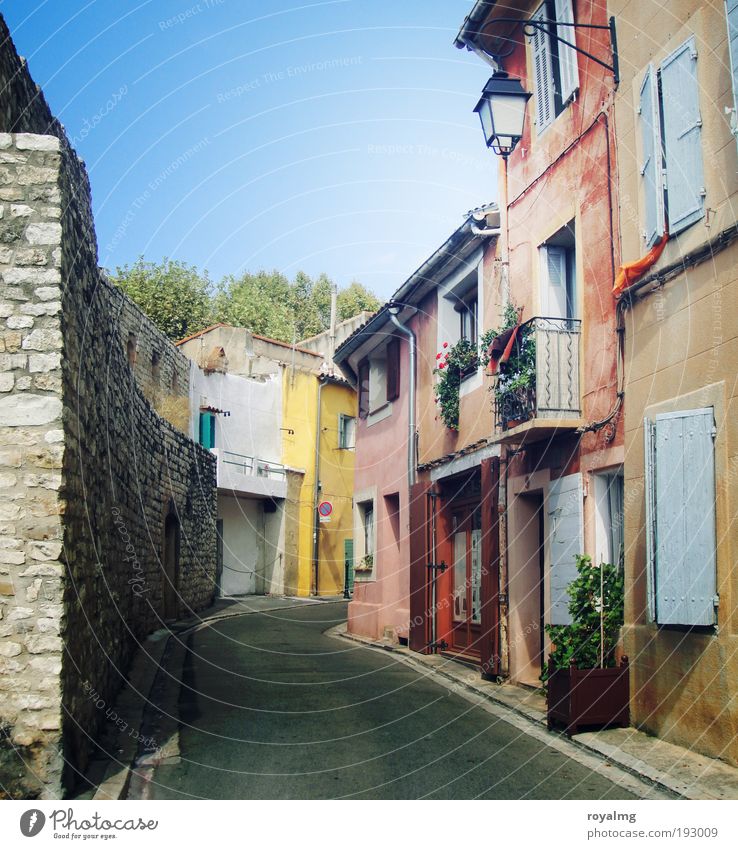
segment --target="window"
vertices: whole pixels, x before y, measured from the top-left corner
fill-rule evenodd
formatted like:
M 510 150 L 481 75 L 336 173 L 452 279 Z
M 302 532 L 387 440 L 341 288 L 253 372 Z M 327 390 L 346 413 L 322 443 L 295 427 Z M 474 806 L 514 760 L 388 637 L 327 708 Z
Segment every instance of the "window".
M 399 397 L 400 386 L 399 341 L 395 339 L 391 339 L 388 344 L 372 353 L 369 358 L 361 363 L 358 370 L 359 396 L 359 417 L 364 418 Z
M 646 470 L 646 548 L 649 585 L 649 612 L 651 620 L 663 625 L 710 626 L 715 624 L 716 592 L 715 466 L 714 439 L 716 433 L 713 407 L 658 415 L 644 421 Z
M 542 317 L 573 319 L 577 316 L 576 292 L 576 256 L 574 222 L 571 222 L 540 247 L 541 274 L 540 300 Z
M 155 351 L 152 354 L 151 364 L 152 382 L 155 386 L 159 385 L 161 377 L 161 356 L 159 352 Z
M 215 447 L 215 413 L 208 411 L 201 411 L 199 422 L 199 444 L 205 448 L 212 449 Z
M 474 345 L 477 343 L 478 329 L 478 299 L 476 287 L 465 299 L 460 299 L 455 309 L 459 313 L 460 323 L 459 338 L 468 341 Z
M 539 132 L 549 125 L 559 115 L 574 96 L 579 86 L 578 67 L 578 54 L 574 48 L 552 37 L 550 33 L 535 29 L 530 39 L 533 64 L 533 85 L 536 103 L 536 115 L 535 122 Z M 574 23 L 573 0 L 546 0 L 531 18 L 532 20 L 553 21 L 564 23 Z M 576 44 L 575 27 L 556 25 L 556 35 L 571 44 Z M 550 30 L 554 24 L 549 24 L 546 28 Z
M 339 414 L 338 431 L 338 447 L 341 449 L 355 449 L 355 437 L 356 421 L 354 417 L 348 416 L 343 414 Z
M 126 351 L 129 367 L 134 368 L 135 367 L 137 352 L 137 339 L 136 334 L 130 333 L 127 340 Z
M 624 554 L 623 518 L 624 514 L 624 491 L 622 471 L 616 471 L 594 475 L 594 490 L 596 506 L 595 541 L 596 546 L 595 557 L 597 563 L 610 563 L 622 566 Z
M 376 537 L 374 499 L 369 499 L 357 503 L 356 510 L 357 527 L 355 529 L 355 539 L 358 547 L 356 565 L 355 567 L 357 571 L 369 572 L 373 569 Z
M 701 141 L 701 126 L 697 72 L 696 40 L 692 37 L 664 60 L 659 68 L 649 65 L 640 90 L 639 108 L 642 154 L 640 173 L 645 203 L 644 236 L 647 247 L 651 247 L 663 236 L 665 223 L 671 236 L 676 235 L 703 217 L 705 194 Z

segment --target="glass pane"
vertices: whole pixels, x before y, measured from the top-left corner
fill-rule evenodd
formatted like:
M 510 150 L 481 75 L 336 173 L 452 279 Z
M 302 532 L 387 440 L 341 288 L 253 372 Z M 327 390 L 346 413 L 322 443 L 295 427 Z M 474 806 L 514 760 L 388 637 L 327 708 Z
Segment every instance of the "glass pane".
M 476 624 L 481 622 L 481 530 L 475 529 L 471 533 L 471 622 Z
M 464 621 L 467 617 L 467 597 L 466 550 L 466 532 L 459 532 L 454 535 L 454 621 Z

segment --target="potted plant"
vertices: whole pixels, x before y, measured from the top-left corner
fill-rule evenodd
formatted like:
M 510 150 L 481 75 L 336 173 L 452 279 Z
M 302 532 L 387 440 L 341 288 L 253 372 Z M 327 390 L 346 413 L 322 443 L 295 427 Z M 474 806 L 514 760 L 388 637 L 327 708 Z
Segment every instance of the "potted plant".
M 576 559 L 578 576 L 568 588 L 571 625 L 547 625 L 546 630 L 553 644 L 548 664 L 541 677 L 547 688 L 547 719 L 549 730 L 557 723 L 563 724 L 568 735 L 576 733 L 579 727 L 587 725 L 619 725 L 626 728 L 629 724 L 629 681 L 628 658 L 624 655 L 616 665 L 616 652 L 624 611 L 624 587 L 621 567 L 603 563 L 595 567 L 589 555 L 578 555 Z
M 434 389 L 441 419 L 449 429 L 458 430 L 459 418 L 459 390 L 463 378 L 477 369 L 479 358 L 476 345 L 467 339 L 463 339 L 451 346 L 446 342 L 443 343 L 443 350 L 436 355 L 436 366 L 433 373 L 440 377 Z
M 355 568 L 355 572 L 369 572 L 373 567 L 373 554 L 366 554 L 358 563 Z

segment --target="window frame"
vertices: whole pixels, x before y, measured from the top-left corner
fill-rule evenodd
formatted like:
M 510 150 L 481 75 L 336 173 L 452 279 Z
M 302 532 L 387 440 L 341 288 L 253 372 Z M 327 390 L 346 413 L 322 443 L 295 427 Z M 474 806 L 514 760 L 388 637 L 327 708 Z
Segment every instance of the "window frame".
M 356 417 L 342 413 L 341 412 L 338 416 L 338 448 L 344 450 L 354 450 L 356 446 Z M 353 439 L 347 439 L 347 423 L 353 423 L 352 434 Z M 353 444 L 348 444 L 350 442 Z

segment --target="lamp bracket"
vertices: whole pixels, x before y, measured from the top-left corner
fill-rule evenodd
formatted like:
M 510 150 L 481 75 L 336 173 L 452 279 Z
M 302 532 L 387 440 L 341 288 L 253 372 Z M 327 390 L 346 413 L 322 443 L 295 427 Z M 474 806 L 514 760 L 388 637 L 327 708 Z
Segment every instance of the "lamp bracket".
M 518 23 L 523 24 L 523 34 L 529 38 L 533 37 L 536 31 L 544 32 L 557 41 L 573 49 L 611 72 L 616 88 L 620 81 L 619 72 L 619 61 L 617 45 L 617 37 L 614 16 L 610 16 L 608 25 L 600 25 L 569 22 L 562 22 L 546 19 L 530 19 L 503 17 L 496 18 L 489 23 Z M 569 27 L 575 29 L 584 29 L 605 30 L 609 31 L 612 57 L 612 64 L 608 64 L 597 57 L 558 35 L 558 27 Z

